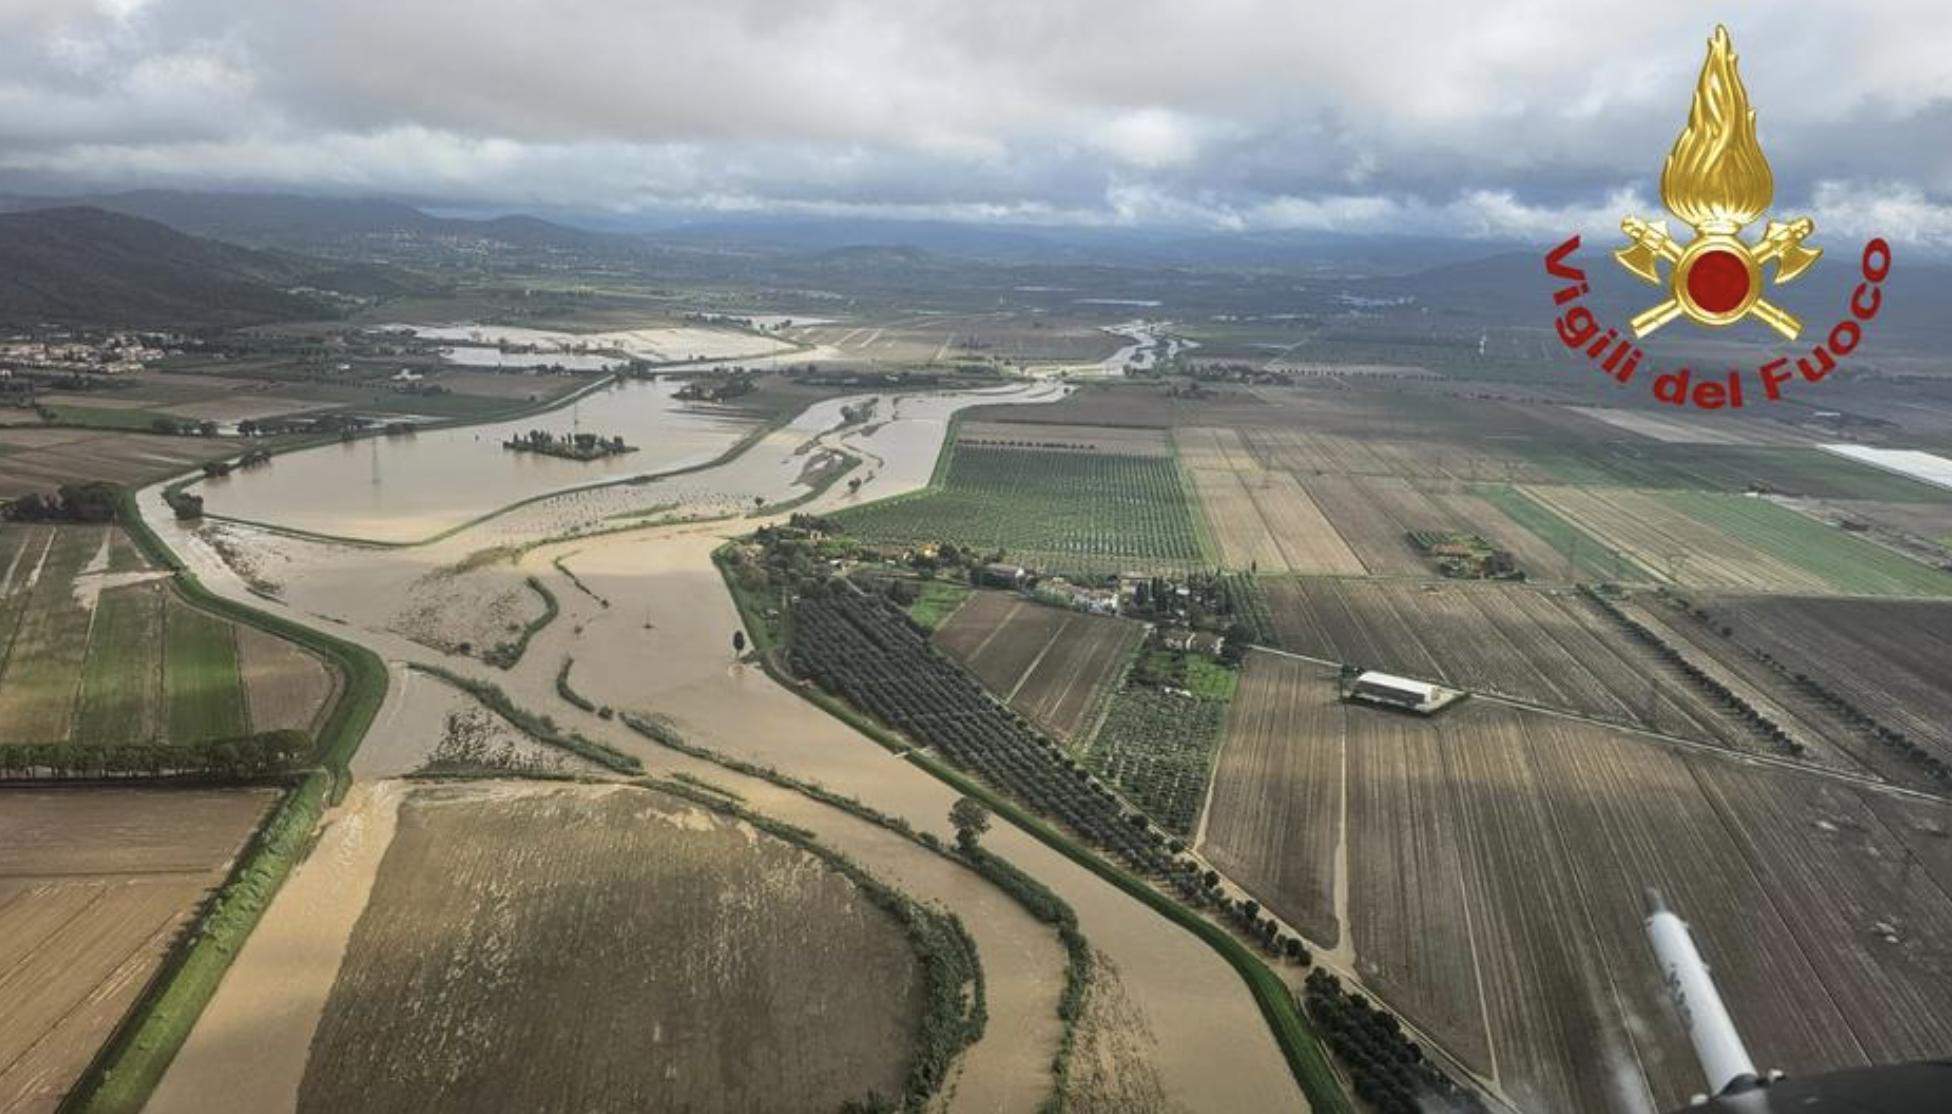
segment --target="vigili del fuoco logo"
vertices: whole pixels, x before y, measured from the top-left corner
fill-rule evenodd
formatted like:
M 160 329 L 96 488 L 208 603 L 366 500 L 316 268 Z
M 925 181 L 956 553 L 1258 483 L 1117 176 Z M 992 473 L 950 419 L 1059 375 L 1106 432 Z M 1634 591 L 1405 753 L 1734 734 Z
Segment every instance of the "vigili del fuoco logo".
M 1552 295 L 1561 310 L 1555 324 L 1560 341 L 1623 385 L 1645 372 L 1659 401 L 1708 409 L 1741 408 L 1745 403 L 1744 372 L 1730 370 L 1725 377 L 1699 376 L 1687 367 L 1659 374 L 1642 365 L 1643 352 L 1635 342 L 1679 318 L 1716 330 L 1753 318 L 1791 342 L 1803 336 L 1803 322 L 1766 298 L 1765 268 L 1774 264 L 1773 285 L 1791 282 L 1815 265 L 1824 251 L 1807 242 L 1816 231 L 1813 219 L 1768 220 L 1755 243 L 1742 233 L 1773 201 L 1773 175 L 1756 136 L 1755 119 L 1727 30 L 1719 25 L 1711 38 L 1685 126 L 1668 155 L 1661 176 L 1661 199 L 1668 210 L 1694 230 L 1685 243 L 1671 235 L 1665 222 L 1626 216 L 1621 225 L 1629 243 L 1612 254 L 1621 267 L 1646 283 L 1664 289 L 1666 296 L 1629 320 L 1630 339 L 1602 323 L 1581 301 L 1590 291 L 1586 273 L 1567 262 L 1582 243 L 1576 234 L 1545 256 L 1546 272 L 1568 284 Z M 1892 259 L 1889 243 L 1878 237 L 1865 244 L 1860 261 L 1861 278 L 1840 321 L 1806 354 L 1772 359 L 1752 371 L 1762 399 L 1778 402 L 1794 379 L 1819 384 L 1862 341 L 1864 328 L 1878 314 Z

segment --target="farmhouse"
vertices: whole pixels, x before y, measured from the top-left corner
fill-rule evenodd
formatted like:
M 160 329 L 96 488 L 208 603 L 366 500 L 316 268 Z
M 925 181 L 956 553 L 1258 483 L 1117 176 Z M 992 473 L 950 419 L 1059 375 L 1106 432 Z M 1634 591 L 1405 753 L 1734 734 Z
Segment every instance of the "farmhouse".
M 1425 715 L 1431 714 L 1461 697 L 1462 693 L 1433 684 L 1377 671 L 1366 671 L 1357 675 L 1344 692 L 1346 698 Z

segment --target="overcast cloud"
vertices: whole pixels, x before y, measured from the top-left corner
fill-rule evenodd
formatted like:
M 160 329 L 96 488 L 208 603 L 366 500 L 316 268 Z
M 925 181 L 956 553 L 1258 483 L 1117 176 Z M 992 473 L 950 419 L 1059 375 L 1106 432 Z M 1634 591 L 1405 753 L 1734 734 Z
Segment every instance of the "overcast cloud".
M 1713 18 L 1729 22 L 1777 180 L 1777 209 L 1814 212 L 1823 231 L 1952 246 L 1952 11 L 1943 2 L 1749 4 L 1314 4 L 1284 0 L 0 0 L 0 184 L 20 188 L 218 187 L 393 195 L 479 205 L 786 211 L 1079 223 L 1396 231 L 1549 238 L 1570 227 L 1611 228 L 1622 208 L 1656 209 L 1658 166 L 1682 121 Z

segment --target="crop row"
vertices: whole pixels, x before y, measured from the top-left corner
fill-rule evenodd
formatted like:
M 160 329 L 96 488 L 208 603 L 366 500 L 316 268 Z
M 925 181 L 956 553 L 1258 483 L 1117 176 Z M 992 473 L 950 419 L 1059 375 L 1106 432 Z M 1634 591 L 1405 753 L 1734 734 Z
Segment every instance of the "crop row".
M 1737 644 L 1753 659 L 1772 670 L 1801 693 L 1822 706 L 1875 743 L 1895 753 L 1942 786 L 1952 787 L 1952 766 L 1905 733 L 1889 726 L 1864 711 L 1855 703 L 1804 672 L 1793 670 L 1769 652 L 1737 640 Z M 1712 614 L 1680 597 L 1663 591 L 1663 596 L 1674 602 L 1695 619 L 1717 630 L 1725 637 L 1734 637 L 1733 628 L 1716 620 Z
M 1065 759 L 1058 745 L 986 693 L 976 679 L 933 647 L 920 627 L 899 606 L 884 597 L 865 593 L 843 579 L 833 578 L 800 598 L 792 611 L 793 638 L 788 660 L 794 674 L 810 679 L 1036 809 L 1115 852 L 1142 871 L 1168 873 L 1174 868 L 1164 834 L 1154 830 L 1143 814 L 1126 810 L 1103 783 Z
M 1202 562 L 1190 499 L 1171 458 L 1001 449 L 959 446 L 954 449 L 941 488 L 842 512 L 834 516 L 845 530 L 864 539 L 905 544 L 947 541 L 978 549 L 1035 552 L 1057 562 L 1069 557 L 1094 566 L 1111 558 L 1176 568 Z
M 1798 758 L 1805 753 L 1805 746 L 1791 737 L 1788 731 L 1697 665 L 1658 634 L 1627 614 L 1603 594 L 1583 583 L 1578 590 L 1630 636 L 1652 649 L 1657 655 L 1677 668 L 1694 686 L 1751 727 L 1758 736 L 1782 754 Z
M 1170 830 L 1181 837 L 1191 835 L 1203 803 L 1212 757 L 1220 736 L 1226 710 L 1225 702 L 1130 682 L 1114 696 L 1108 714 L 1084 752 L 1085 765 Z

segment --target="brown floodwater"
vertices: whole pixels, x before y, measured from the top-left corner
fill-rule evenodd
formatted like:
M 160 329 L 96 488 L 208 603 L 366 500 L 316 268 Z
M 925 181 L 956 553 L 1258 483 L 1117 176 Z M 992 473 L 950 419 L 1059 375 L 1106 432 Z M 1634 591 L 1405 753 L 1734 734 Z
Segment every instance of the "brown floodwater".
M 470 528 L 435 545 L 383 550 L 349 548 L 237 527 L 227 541 L 283 579 L 283 604 L 251 596 L 234 569 L 195 532 L 170 518 L 154 487 L 141 494 L 143 514 L 211 589 L 365 644 L 394 662 L 425 661 L 500 684 L 520 704 L 643 758 L 653 771 L 684 770 L 733 788 L 758 809 L 804 827 L 919 899 L 939 901 L 963 917 L 977 941 L 990 985 L 990 1033 L 964 1058 L 950 1110 L 1034 1110 L 1048 1092 L 1064 957 L 1052 931 L 970 872 L 889 832 L 795 793 L 676 754 L 565 703 L 555 689 L 556 671 L 572 655 L 575 689 L 603 703 L 671 716 L 696 741 L 827 785 L 946 837 L 953 790 L 782 688 L 759 670 L 734 662 L 729 639 L 739 620 L 708 555 L 722 539 L 748 532 L 763 520 L 744 518 L 560 542 L 466 574 L 485 598 L 536 575 L 560 600 L 562 615 L 535 637 L 521 663 L 508 673 L 429 649 L 385 628 L 426 574 L 488 546 L 558 537 L 566 527 L 604 525 L 618 512 L 672 503 L 707 507 L 756 495 L 770 502 L 793 494 L 802 445 L 836 442 L 863 455 L 858 496 L 839 484 L 809 505 L 811 511 L 899 493 L 927 483 L 950 415 L 962 405 L 1058 399 L 1066 388 L 1043 385 L 953 396 L 883 395 L 868 427 L 834 432 L 840 401 L 823 404 L 728 463 L 683 477 L 543 499 Z M 1154 1066 L 1167 1096 L 1191 1111 L 1306 1110 L 1306 1104 L 1243 981 L 1213 950 L 1122 892 L 1011 826 L 999 823 L 987 843 L 1071 902 L 1091 943 L 1118 963 L 1126 1002 L 1158 1040 Z M 413 753 L 420 741 L 387 736 L 437 718 L 400 704 L 437 696 L 434 686 L 396 687 L 375 731 L 370 772 L 398 770 L 385 756 Z M 197 1025 L 235 1026 L 243 1016 L 284 1017 L 288 1043 L 308 1038 L 317 1014 L 246 1001 Z M 557 557 L 609 606 L 576 587 L 553 563 Z M 213 1102 L 224 1096 L 216 1075 L 194 1090 Z M 243 491 L 290 459 L 282 457 L 271 469 L 241 476 Z M 497 502 L 490 492 L 470 490 L 473 505 Z M 247 1050 L 225 1043 L 240 1068 Z M 346 900 L 364 901 L 355 885 Z

